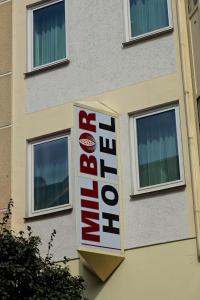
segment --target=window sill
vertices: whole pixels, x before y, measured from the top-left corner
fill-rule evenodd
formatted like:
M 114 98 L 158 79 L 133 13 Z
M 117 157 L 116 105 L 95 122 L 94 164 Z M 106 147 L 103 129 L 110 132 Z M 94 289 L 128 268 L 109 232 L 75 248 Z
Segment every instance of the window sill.
M 54 217 L 62 215 L 65 215 L 71 213 L 72 209 L 73 209 L 72 205 L 67 206 L 69 207 L 65 207 L 61 209 L 57 210 L 48 211 L 40 213 L 27 216 L 24 217 L 25 222 L 28 222 L 30 220 L 35 220 L 47 218 Z
M 184 181 L 180 181 L 179 183 L 162 186 L 156 188 L 152 188 L 148 190 L 148 188 L 144 190 L 135 192 L 129 196 L 131 197 L 130 198 L 138 200 L 137 199 L 147 196 L 156 195 L 163 193 L 162 194 L 170 193 L 174 191 L 175 190 L 181 190 L 185 189 L 186 185 Z
M 125 48 L 126 48 L 134 44 L 136 44 L 150 39 L 155 38 L 161 35 L 168 34 L 172 32 L 173 32 L 173 27 L 170 27 L 166 28 L 162 30 L 150 33 L 145 34 L 131 39 L 128 41 L 122 43 L 122 47 Z
M 69 64 L 70 62 L 70 60 L 68 59 L 64 59 L 61 61 L 55 62 L 51 64 L 45 65 L 32 70 L 24 73 L 25 77 L 26 78 L 36 75 L 40 73 L 41 73 L 51 70 L 61 67 L 62 67 Z

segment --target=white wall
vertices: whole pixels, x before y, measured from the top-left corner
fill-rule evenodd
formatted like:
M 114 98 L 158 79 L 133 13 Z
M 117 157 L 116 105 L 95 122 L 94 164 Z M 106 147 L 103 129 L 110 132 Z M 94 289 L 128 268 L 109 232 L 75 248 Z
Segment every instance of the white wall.
M 77 247 L 76 224 L 76 220 L 74 211 L 66 213 L 50 215 L 51 216 L 43 216 L 38 220 L 30 220 L 25 224 L 31 226 L 33 234 L 37 235 L 41 238 L 42 244 L 41 246 L 40 244 L 41 254 L 44 255 L 47 253 L 48 245 L 49 240 L 50 242 L 50 236 L 54 229 L 57 231 L 56 235 L 53 242 L 53 246 L 50 253 L 53 253 L 53 259 L 57 261 L 62 260 L 65 255 L 69 259 L 78 257 L 77 250 L 76 252 Z
M 27 111 L 35 111 L 52 106 L 57 105 L 80 98 L 97 94 L 106 91 L 111 90 L 172 73 L 176 71 L 175 51 L 173 34 L 169 34 L 143 41 L 124 49 L 122 48 L 122 44 L 125 40 L 125 36 L 123 4 L 123 0 L 89 0 L 85 1 L 81 0 L 67 0 L 68 14 L 69 54 L 70 61 L 69 65 L 36 75 L 26 79 L 27 87 Z
M 121 43 L 125 41 L 124 14 L 122 0 L 75 0 L 67 0 L 68 11 L 69 45 L 69 65 L 49 71 L 41 73 L 25 79 L 27 91 L 27 111 L 34 112 L 46 108 L 89 96 L 93 96 L 103 92 L 116 89 L 166 75 L 176 73 L 176 57 L 173 32 L 161 36 L 137 43 L 124 49 Z M 136 200 L 130 198 L 131 190 L 131 164 L 130 157 L 127 152 L 127 145 L 129 145 L 129 133 L 128 116 L 124 114 L 121 118 L 121 154 L 126 153 L 126 158 L 122 160 L 123 191 L 125 232 L 125 249 L 188 238 L 189 234 L 187 198 L 184 190 L 170 193 L 159 194 L 152 196 L 148 195 Z M 56 255 L 55 259 L 61 259 L 65 255 L 71 258 L 76 257 L 76 232 L 75 209 L 71 213 L 53 217 L 43 218 L 29 222 L 35 232 L 40 235 L 44 243 L 44 251 L 51 231 L 55 228 L 58 232 L 55 241 L 54 251 Z M 133 102 L 132 112 L 136 109 Z
M 122 199 L 124 207 L 123 217 L 124 221 L 124 228 L 125 240 L 124 245 L 126 250 L 127 249 L 172 241 L 184 239 L 194 236 L 189 231 L 190 226 L 189 223 L 189 211 L 187 195 L 184 187 L 180 190 L 176 188 L 172 190 L 159 191 L 153 194 L 148 193 L 143 195 L 138 198 L 130 197 L 132 191 L 131 157 L 130 152 L 131 152 L 129 134 L 129 120 L 128 115 L 125 114 L 121 116 L 121 136 L 120 134 L 121 153 L 125 153 L 124 159 L 122 158 L 122 177 L 123 197 Z

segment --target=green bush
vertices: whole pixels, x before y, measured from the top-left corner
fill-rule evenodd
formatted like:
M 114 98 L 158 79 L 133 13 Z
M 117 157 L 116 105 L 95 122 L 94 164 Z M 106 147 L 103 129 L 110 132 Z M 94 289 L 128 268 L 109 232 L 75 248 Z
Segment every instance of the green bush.
M 31 227 L 27 227 L 27 235 L 22 231 L 16 234 L 8 228 L 8 223 L 11 213 L 12 201 L 10 201 L 7 212 L 5 214 L 3 220 L 0 224 L 0 300 L 14 299 L 25 300 L 25 299 L 36 300 L 42 299 L 46 300 L 50 299 L 63 300 L 76 300 L 83 299 L 84 283 L 83 279 L 80 277 L 71 275 L 68 267 L 66 258 L 64 258 L 64 268 L 52 261 L 52 256 L 50 253 L 54 236 L 56 232 L 54 231 L 51 236 L 48 246 L 48 252 L 45 258 L 41 257 L 40 252 L 38 247 L 40 243 L 40 238 L 32 235 Z

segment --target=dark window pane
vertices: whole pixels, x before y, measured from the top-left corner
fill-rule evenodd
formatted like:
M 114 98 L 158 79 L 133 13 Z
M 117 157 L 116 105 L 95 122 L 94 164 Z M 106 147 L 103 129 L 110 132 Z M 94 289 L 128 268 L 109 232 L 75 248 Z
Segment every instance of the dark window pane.
M 130 6 L 131 28 L 131 33 L 133 37 L 150 32 L 169 26 L 168 9 L 167 0 L 130 0 Z
M 138 152 L 139 169 L 140 187 L 150 186 L 167 182 L 175 181 L 180 179 L 179 160 L 178 154 L 177 135 L 175 117 L 175 111 L 173 110 L 164 112 L 137 119 L 137 130 Z
M 36 145 L 34 145 L 34 210 L 36 210 L 48 208 L 69 203 L 69 179 L 68 156 L 68 138 L 61 138 Z
M 34 67 L 42 65 L 53 62 L 66 57 L 65 20 L 65 14 L 64 1 L 62 1 L 33 11 L 33 53 Z

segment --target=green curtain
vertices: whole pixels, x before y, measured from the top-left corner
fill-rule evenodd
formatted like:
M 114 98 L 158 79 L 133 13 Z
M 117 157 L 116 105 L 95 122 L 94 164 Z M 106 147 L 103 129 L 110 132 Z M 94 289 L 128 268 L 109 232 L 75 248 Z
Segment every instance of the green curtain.
M 62 138 L 43 143 L 34 145 L 34 210 L 43 209 L 69 203 L 69 184 L 68 161 L 68 138 Z
M 34 67 L 42 65 L 53 62 L 66 57 L 66 45 L 65 22 L 65 14 L 64 1 L 62 1 L 33 11 L 33 41 Z
M 173 110 L 164 112 L 137 119 L 137 131 L 138 151 L 139 169 L 140 187 L 142 187 L 174 181 L 180 179 L 179 160 L 178 154 L 177 137 L 175 117 L 175 111 Z
M 166 27 L 169 26 L 168 11 L 168 9 L 167 0 L 130 0 L 130 5 L 131 27 L 131 32 L 133 37 Z

